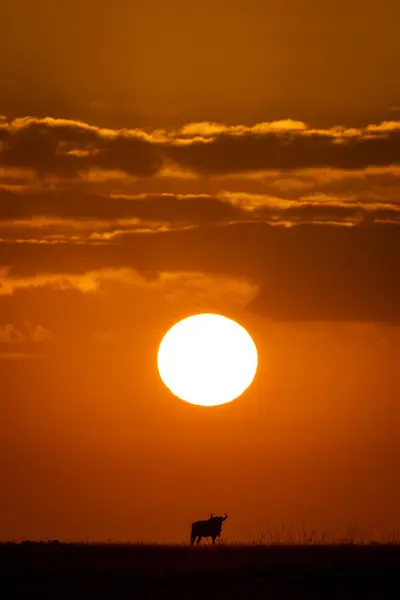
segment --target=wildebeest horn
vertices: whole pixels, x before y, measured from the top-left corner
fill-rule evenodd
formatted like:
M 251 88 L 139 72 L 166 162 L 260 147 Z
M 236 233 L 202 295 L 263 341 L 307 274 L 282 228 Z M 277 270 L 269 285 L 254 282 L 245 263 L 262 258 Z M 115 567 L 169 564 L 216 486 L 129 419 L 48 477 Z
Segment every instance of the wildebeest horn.
M 214 514 L 212 512 L 210 515 L 210 518 L 212 518 Z
M 225 519 L 229 518 L 228 517 L 228 515 L 225 511 Z

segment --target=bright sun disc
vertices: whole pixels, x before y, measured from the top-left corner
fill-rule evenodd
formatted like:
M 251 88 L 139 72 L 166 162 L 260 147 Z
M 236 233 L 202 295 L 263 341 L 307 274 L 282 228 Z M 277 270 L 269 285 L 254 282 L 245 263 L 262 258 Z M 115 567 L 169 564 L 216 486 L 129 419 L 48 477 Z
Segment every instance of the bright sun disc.
M 242 394 L 252 382 L 256 373 L 258 362 L 257 348 L 246 330 L 236 322 L 219 314 L 197 314 L 184 319 L 175 324 L 166 334 L 161 342 L 158 353 L 158 368 L 161 379 L 174 395 L 190 403 L 205 406 L 214 406 L 230 402 Z

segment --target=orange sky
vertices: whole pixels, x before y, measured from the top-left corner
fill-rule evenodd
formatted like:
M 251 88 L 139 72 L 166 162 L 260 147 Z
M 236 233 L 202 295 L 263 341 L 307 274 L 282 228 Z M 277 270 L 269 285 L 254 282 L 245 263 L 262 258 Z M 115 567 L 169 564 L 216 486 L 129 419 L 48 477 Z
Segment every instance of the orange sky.
M 55 538 L 70 540 L 120 540 L 185 541 L 191 521 L 215 513 L 230 513 L 224 528 L 227 539 L 245 541 L 267 530 L 306 529 L 337 536 L 357 524 L 366 537 L 393 534 L 399 520 L 400 491 L 395 472 L 399 463 L 400 255 L 400 111 L 398 2 L 325 1 L 320 8 L 305 0 L 231 2 L 227 11 L 225 2 L 121 2 L 72 1 L 62 6 L 46 0 L 35 6 L 27 0 L 5 0 L 0 41 L 0 241 L 0 470 L 3 492 L 0 499 L 0 539 Z M 191 406 L 173 397 L 163 386 L 156 371 L 157 347 L 166 330 L 179 319 L 198 311 L 218 311 L 241 322 L 252 335 L 259 349 L 260 367 L 253 385 L 237 402 L 212 409 Z

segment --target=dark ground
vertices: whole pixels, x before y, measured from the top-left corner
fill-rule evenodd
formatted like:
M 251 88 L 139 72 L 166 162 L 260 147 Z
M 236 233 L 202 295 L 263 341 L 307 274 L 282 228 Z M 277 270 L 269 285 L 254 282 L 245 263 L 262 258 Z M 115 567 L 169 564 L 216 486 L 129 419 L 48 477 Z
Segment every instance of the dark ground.
M 174 599 L 255 598 L 283 599 L 292 598 L 351 599 L 359 597 L 365 599 L 400 598 L 400 546 L 377 545 L 321 546 L 233 546 L 199 547 L 173 546 L 62 544 L 0 544 L 0 598 L 7 600 L 15 598 L 36 598 L 43 600 L 56 598 L 93 599 L 109 598 Z

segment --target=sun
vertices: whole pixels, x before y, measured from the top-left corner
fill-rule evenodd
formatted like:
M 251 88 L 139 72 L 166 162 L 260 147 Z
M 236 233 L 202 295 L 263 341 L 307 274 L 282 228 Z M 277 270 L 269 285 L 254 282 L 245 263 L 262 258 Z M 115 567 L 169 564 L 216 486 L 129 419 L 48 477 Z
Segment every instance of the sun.
M 204 406 L 215 406 L 229 402 L 240 396 L 251 384 L 255 376 L 258 363 L 258 355 L 256 346 L 248 332 L 236 322 L 219 314 L 205 313 L 190 316 L 176 323 L 164 336 L 158 349 L 158 368 L 161 379 L 171 392 L 179 398 L 193 404 Z

